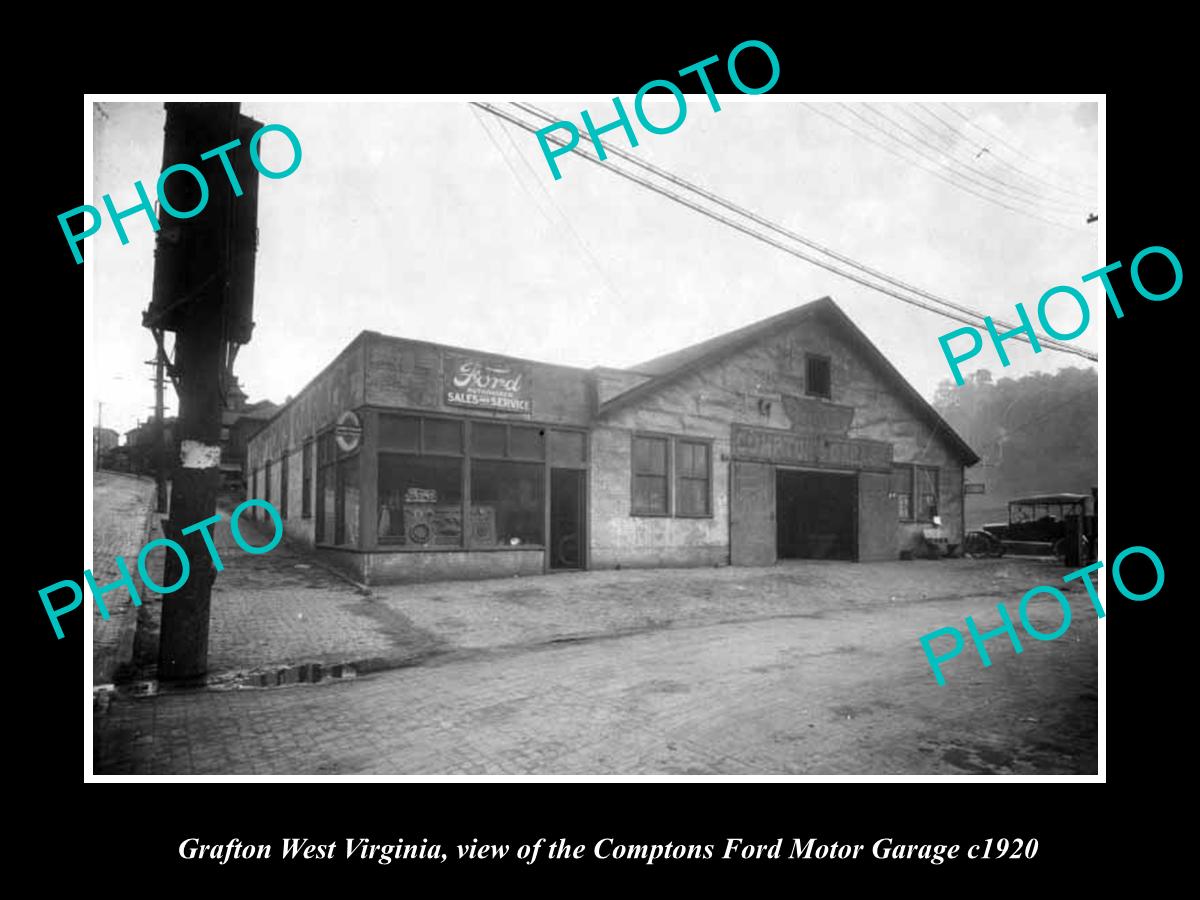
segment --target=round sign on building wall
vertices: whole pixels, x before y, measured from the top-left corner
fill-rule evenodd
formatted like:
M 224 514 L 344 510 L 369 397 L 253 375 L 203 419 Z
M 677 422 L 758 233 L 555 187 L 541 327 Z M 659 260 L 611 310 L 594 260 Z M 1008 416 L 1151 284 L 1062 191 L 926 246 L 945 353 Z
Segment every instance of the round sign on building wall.
M 335 440 L 340 450 L 344 453 L 350 453 L 356 450 L 359 446 L 362 434 L 362 425 L 356 413 L 352 411 L 346 411 L 338 418 L 335 430 Z

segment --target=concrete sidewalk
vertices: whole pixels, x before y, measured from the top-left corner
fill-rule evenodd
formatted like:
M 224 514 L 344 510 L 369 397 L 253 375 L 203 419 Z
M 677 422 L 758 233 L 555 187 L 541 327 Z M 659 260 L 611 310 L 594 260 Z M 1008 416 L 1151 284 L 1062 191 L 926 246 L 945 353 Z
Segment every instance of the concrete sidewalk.
M 137 576 L 137 555 L 148 540 L 153 516 L 155 485 L 153 479 L 117 472 L 103 470 L 95 472 L 93 482 L 93 548 L 92 571 L 98 585 L 102 587 L 121 578 L 114 561 L 118 557 L 123 558 L 142 591 L 142 586 Z M 109 618 L 104 620 L 88 589 L 84 584 L 84 602 L 91 607 L 93 623 L 93 685 L 112 684 L 122 666 L 128 665 L 132 659 L 138 612 L 123 589 L 106 596 Z

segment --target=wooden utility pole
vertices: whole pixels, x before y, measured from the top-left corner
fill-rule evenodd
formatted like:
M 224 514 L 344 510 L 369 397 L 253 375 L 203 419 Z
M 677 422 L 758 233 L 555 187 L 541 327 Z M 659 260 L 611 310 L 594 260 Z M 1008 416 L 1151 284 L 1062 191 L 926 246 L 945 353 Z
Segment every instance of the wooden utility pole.
M 157 677 L 165 681 L 197 681 L 206 676 L 211 596 L 216 570 L 201 529 L 184 536 L 183 529 L 215 517 L 220 482 L 219 466 L 223 407 L 222 372 L 228 344 L 248 341 L 248 329 L 239 330 L 230 323 L 248 317 L 248 309 L 233 310 L 235 299 L 247 300 L 252 289 L 253 246 L 247 262 L 242 235 L 254 228 L 257 193 L 257 173 L 249 166 L 247 125 L 258 124 L 239 116 L 238 103 L 168 103 L 165 129 L 163 169 L 183 163 L 198 168 L 204 176 L 209 194 L 202 211 L 179 219 L 162 210 L 156 249 L 153 299 L 142 323 L 148 328 L 175 331 L 174 358 L 169 368 L 178 393 L 169 518 L 163 525 L 166 537 L 182 545 L 189 562 L 189 573 L 179 589 L 163 597 Z M 182 173 L 166 183 L 171 207 L 188 212 L 200 207 L 203 194 L 196 178 Z M 245 194 L 237 197 L 219 159 L 200 160 L 202 154 L 236 140 L 243 144 L 229 153 Z M 167 553 L 163 584 L 170 588 L 182 575 L 175 554 Z M 159 339 L 158 372 L 162 371 L 164 351 Z

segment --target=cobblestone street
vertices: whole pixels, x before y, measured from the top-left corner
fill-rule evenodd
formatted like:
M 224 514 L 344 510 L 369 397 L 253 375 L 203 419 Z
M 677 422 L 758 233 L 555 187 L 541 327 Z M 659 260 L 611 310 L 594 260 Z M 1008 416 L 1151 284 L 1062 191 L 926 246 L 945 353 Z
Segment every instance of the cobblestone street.
M 118 695 L 95 721 L 94 757 L 97 773 L 462 774 L 1043 774 L 1096 773 L 1097 621 L 1081 589 L 1068 591 L 1075 614 L 1068 632 L 1057 641 L 1024 640 L 1018 657 L 1004 636 L 988 641 L 994 664 L 985 669 L 970 645 L 944 668 L 948 684 L 938 687 L 917 639 L 972 614 L 984 630 L 999 624 L 994 605 L 1002 600 L 1012 611 L 1025 589 L 1057 580 L 1066 570 L 1049 563 L 1006 559 L 867 564 L 793 563 L 770 568 L 599 572 L 533 578 L 389 587 L 366 599 L 342 581 L 298 566 L 282 545 L 266 557 L 234 557 L 213 607 L 214 658 L 245 667 L 269 657 L 274 634 L 297 659 L 322 647 L 320 630 L 276 631 L 285 603 L 294 617 L 310 609 L 317 624 L 331 620 L 321 604 L 338 606 L 337 619 L 371 631 L 373 641 L 356 649 L 351 632 L 334 635 L 328 644 L 405 666 L 350 680 L 277 687 Z M 1061 620 L 1057 604 L 1042 600 L 1030 608 L 1034 626 L 1051 633 Z M 283 568 L 299 581 L 247 590 L 245 581 Z M 259 608 L 264 629 L 245 628 Z
M 137 578 L 137 556 L 149 533 L 156 486 L 152 479 L 110 471 L 95 472 L 93 483 L 93 552 L 92 571 L 97 583 L 103 587 L 121 578 L 115 562 L 116 557 L 123 557 L 129 571 Z M 93 636 L 93 683 L 99 684 L 111 683 L 122 662 L 127 662 L 131 653 L 136 629 L 137 612 L 123 590 L 107 597 L 108 619 L 102 616 L 98 605 L 90 602 L 90 595 L 83 598 L 91 609 Z

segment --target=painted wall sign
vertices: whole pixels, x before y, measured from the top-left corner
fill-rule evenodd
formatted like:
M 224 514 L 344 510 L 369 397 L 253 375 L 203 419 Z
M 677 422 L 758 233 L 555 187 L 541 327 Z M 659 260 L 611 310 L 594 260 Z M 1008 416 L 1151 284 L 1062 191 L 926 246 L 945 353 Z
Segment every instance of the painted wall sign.
M 478 357 L 446 353 L 444 357 L 444 402 L 449 405 L 488 409 L 513 413 L 532 413 L 532 403 L 529 371 L 524 367 Z
M 884 442 L 817 434 L 798 434 L 793 432 L 734 425 L 732 433 L 732 454 L 735 458 L 760 460 L 768 462 L 834 468 L 890 470 L 893 458 L 893 445 Z

